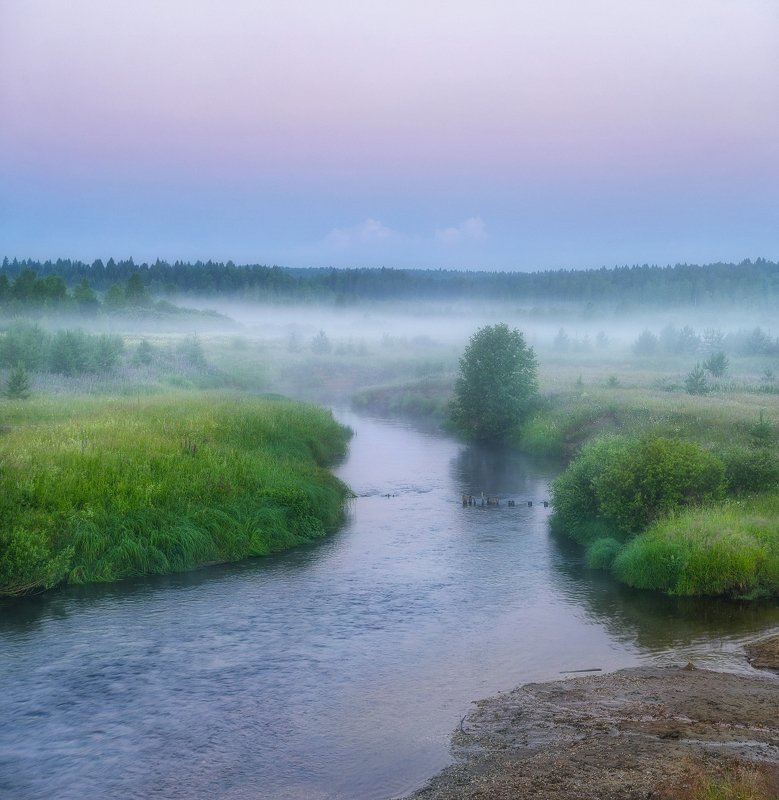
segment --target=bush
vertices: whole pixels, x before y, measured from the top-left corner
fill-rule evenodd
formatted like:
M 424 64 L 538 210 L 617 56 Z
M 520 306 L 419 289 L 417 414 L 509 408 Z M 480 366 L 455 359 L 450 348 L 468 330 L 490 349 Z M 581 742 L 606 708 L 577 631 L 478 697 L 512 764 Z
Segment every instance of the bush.
M 770 419 L 765 418 L 763 410 L 760 410 L 758 421 L 748 427 L 748 433 L 753 443 L 757 446 L 771 446 L 776 440 L 777 436 L 776 427 Z
M 774 453 L 767 448 L 757 447 L 735 446 L 723 452 L 721 456 L 725 466 L 725 479 L 728 492 L 734 494 L 739 494 L 766 491 L 776 488 L 779 484 L 779 461 Z
M 631 534 L 641 531 L 656 519 L 681 506 L 697 504 L 721 498 L 724 494 L 724 465 L 717 456 L 695 443 L 658 437 L 630 441 L 605 464 L 593 480 L 600 515 L 613 523 L 618 530 Z
M 10 399 L 28 399 L 31 393 L 30 379 L 22 364 L 19 364 L 10 372 L 5 392 L 5 396 Z
M 147 340 L 143 338 L 138 345 L 133 360 L 136 364 L 147 365 L 151 364 L 155 357 L 155 347 Z
M 649 356 L 654 355 L 658 352 L 659 344 L 658 337 L 648 330 L 644 330 L 637 338 L 633 345 L 633 351 L 636 355 L 643 356 Z
M 0 595 L 17 595 L 40 591 L 53 587 L 63 579 L 68 571 L 73 553 L 72 548 L 67 548 L 54 555 L 47 539 L 40 531 L 15 528 L 7 531 L 0 531 Z
M 70 376 L 90 372 L 108 371 L 115 366 L 124 349 L 123 339 L 117 335 L 93 335 L 80 330 L 61 330 L 52 335 L 36 325 L 22 322 L 12 326 L 0 340 L 0 366 L 12 367 L 20 364 L 28 371 L 45 370 Z
M 184 338 L 177 347 L 177 351 L 187 366 L 197 369 L 204 369 L 206 366 L 205 354 L 199 338 L 195 335 L 191 335 Z
M 595 569 L 610 570 L 615 559 L 623 547 L 623 543 L 612 537 L 596 539 L 588 548 L 586 554 L 586 562 L 589 567 Z
M 599 521 L 600 506 L 595 486 L 595 482 L 607 462 L 611 461 L 626 445 L 626 440 L 618 437 L 603 437 L 585 446 L 564 472 L 555 479 L 551 488 L 553 511 L 552 524 L 553 530 L 563 533 L 581 544 L 586 544 L 604 536 L 603 520 Z
M 22 322 L 16 322 L 8 330 L 0 339 L 0 367 L 14 367 L 20 364 L 27 370 L 31 371 L 42 369 L 48 360 L 48 352 L 50 336 L 38 325 Z
M 97 337 L 92 341 L 91 366 L 94 371 L 107 371 L 113 368 L 118 362 L 120 357 L 124 350 L 124 343 L 121 336 L 104 334 Z
M 704 370 L 700 364 L 696 364 L 694 368 L 689 372 L 684 381 L 685 390 L 688 394 L 699 395 L 705 394 L 709 391 L 709 387 L 707 383 Z
M 56 333 L 52 340 L 49 358 L 49 367 L 50 371 L 70 376 L 90 371 L 90 344 L 84 331 L 64 330 Z
M 665 351 L 672 354 L 693 353 L 700 347 L 701 341 L 693 329 L 686 325 L 679 331 L 674 325 L 668 325 L 661 332 L 659 339 L 660 343 Z
M 711 354 L 703 363 L 703 369 L 711 373 L 712 376 L 717 377 L 722 377 L 727 370 L 729 365 L 727 357 L 723 351 L 718 351 Z
M 328 354 L 331 352 L 332 348 L 331 342 L 324 331 L 320 330 L 318 334 L 311 340 L 311 348 L 312 352 L 321 355 Z
M 49 358 L 49 370 L 69 376 L 92 372 L 103 372 L 112 369 L 116 364 L 124 348 L 123 340 L 118 335 L 92 335 L 79 330 L 63 330 L 56 333 L 52 339 Z
M 553 526 L 583 544 L 593 541 L 593 521 L 600 521 L 601 525 L 623 537 L 636 534 L 656 519 L 677 508 L 721 498 L 724 492 L 724 465 L 718 457 L 694 443 L 657 437 L 634 439 L 608 437 L 587 445 L 552 486 L 554 511 Z

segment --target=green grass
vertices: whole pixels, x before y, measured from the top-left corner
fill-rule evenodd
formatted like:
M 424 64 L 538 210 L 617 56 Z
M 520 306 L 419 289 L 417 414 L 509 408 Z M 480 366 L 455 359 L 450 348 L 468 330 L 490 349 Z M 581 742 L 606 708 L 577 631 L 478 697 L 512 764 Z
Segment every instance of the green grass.
M 285 400 L 243 397 L 227 393 L 175 394 L 129 399 L 88 397 L 44 398 L 3 404 L 0 443 L 0 594 L 13 595 L 66 583 L 105 581 L 190 569 L 209 562 L 230 561 L 271 553 L 313 540 L 338 525 L 348 490 L 324 466 L 344 453 L 349 434 L 327 411 Z
M 673 595 L 727 595 L 752 598 L 779 595 L 779 493 L 772 493 L 718 506 L 686 510 L 659 521 L 627 543 L 613 562 L 614 573 L 620 580 L 634 587 L 660 590 Z
M 712 395 L 700 396 L 663 392 L 644 387 L 619 389 L 591 388 L 584 391 L 568 388 L 548 396 L 541 402 L 537 411 L 514 437 L 515 442 L 523 451 L 533 454 L 571 457 L 586 442 L 604 433 L 615 432 L 626 435 L 639 434 L 649 430 L 655 435 L 670 438 L 685 438 L 720 451 L 737 444 L 752 444 L 754 426 L 760 426 L 760 412 L 768 408 L 768 426 L 774 430 L 779 411 L 777 402 L 761 395 L 745 394 L 724 397 Z

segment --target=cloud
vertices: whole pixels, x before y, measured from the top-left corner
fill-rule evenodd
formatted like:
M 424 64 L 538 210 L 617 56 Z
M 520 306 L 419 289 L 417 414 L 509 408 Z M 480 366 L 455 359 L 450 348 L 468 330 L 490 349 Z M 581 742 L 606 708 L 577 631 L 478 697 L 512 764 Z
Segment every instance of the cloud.
M 401 234 L 388 227 L 379 221 L 368 217 L 361 223 L 352 227 L 336 228 L 330 231 L 324 239 L 324 243 L 340 250 L 345 250 L 355 246 L 359 246 L 379 244 L 386 244 L 402 238 Z
M 453 267 L 478 267 L 484 254 L 480 245 L 489 239 L 485 222 L 480 216 L 472 216 L 457 224 L 437 229 L 411 231 L 392 227 L 373 217 L 366 217 L 359 223 L 332 228 L 326 235 L 316 241 L 301 245 L 277 259 L 284 263 L 324 266 L 336 264 L 343 267 L 390 266 L 401 268 L 419 268 L 442 265 Z
M 436 229 L 434 236 L 436 242 L 446 246 L 455 246 L 464 243 L 482 240 L 487 237 L 486 226 L 481 217 L 477 216 L 468 218 L 458 225 L 441 229 Z

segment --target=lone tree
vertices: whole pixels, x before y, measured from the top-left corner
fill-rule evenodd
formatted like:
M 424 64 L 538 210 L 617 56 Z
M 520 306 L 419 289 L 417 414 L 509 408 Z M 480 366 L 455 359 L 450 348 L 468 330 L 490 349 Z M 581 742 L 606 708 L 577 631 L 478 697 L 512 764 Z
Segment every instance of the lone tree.
M 28 374 L 23 365 L 20 363 L 11 370 L 9 375 L 6 389 L 4 393 L 8 399 L 25 399 L 29 398 L 31 391 L 30 380 Z
M 460 360 L 460 373 L 455 384 L 455 396 L 450 406 L 451 417 L 456 426 L 472 439 L 493 440 L 503 437 L 513 427 L 521 423 L 527 414 L 531 400 L 537 391 L 537 360 L 532 347 L 527 346 L 521 332 L 502 323 L 482 328 L 473 335 Z
M 715 377 L 722 377 L 728 369 L 728 359 L 723 351 L 718 351 L 711 354 L 702 364 L 703 368 L 709 372 Z
M 703 367 L 698 363 L 688 374 L 684 381 L 684 386 L 687 393 L 695 395 L 702 395 L 707 393 L 709 389 Z

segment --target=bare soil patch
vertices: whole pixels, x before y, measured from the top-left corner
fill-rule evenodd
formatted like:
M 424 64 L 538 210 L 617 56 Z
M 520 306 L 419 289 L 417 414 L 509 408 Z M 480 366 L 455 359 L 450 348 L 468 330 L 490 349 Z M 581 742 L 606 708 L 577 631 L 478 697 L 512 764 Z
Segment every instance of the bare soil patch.
M 753 667 L 760 669 L 767 669 L 779 671 L 779 634 L 751 644 L 746 647 L 747 656 Z
M 548 800 L 636 800 L 652 797 L 665 800 L 683 797 L 700 774 L 724 778 L 746 767 L 759 771 L 769 784 L 779 786 L 779 680 L 772 676 L 749 677 L 682 667 L 648 667 L 540 684 L 529 684 L 480 702 L 452 737 L 455 762 L 414 795 L 415 800 L 493 800 L 533 798 Z

